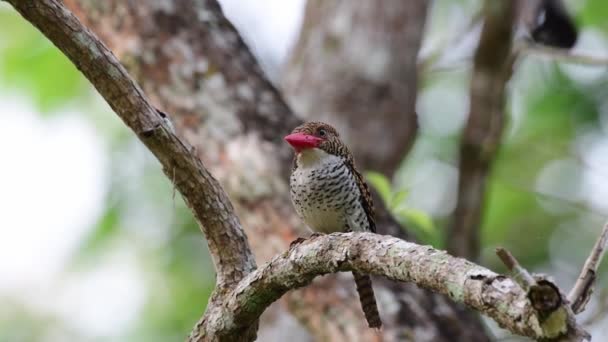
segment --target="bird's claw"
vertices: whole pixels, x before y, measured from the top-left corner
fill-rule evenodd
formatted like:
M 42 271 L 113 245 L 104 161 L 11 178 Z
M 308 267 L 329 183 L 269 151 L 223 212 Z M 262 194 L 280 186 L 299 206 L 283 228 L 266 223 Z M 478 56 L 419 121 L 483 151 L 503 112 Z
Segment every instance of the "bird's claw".
M 297 238 L 291 242 L 289 247 L 290 249 L 300 244 L 306 240 L 306 238 L 300 237 Z
M 324 234 L 314 232 L 306 238 L 300 237 L 297 238 L 291 242 L 289 247 L 292 248 L 298 245 L 307 240 L 318 237 L 324 235 Z

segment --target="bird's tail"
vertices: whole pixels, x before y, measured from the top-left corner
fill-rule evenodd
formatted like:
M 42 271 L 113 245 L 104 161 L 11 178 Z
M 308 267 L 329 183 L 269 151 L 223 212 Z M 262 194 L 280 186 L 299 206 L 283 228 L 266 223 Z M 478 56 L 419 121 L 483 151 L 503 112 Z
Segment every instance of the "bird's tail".
M 358 294 L 359 294 L 360 300 L 364 314 L 370 328 L 380 328 L 382 324 L 379 314 L 375 297 L 370 276 L 368 275 L 353 272 L 354 277 Z

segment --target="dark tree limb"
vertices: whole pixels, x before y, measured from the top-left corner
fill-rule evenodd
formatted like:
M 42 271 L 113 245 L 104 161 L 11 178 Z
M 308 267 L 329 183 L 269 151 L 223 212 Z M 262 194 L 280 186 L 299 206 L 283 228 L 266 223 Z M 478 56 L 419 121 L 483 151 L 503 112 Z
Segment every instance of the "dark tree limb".
M 508 0 L 492 0 L 485 3 L 485 19 L 479 44 L 474 57 L 474 67 L 470 91 L 470 111 L 466 126 L 461 139 L 460 152 L 458 197 L 457 204 L 450 223 L 446 245 L 449 253 L 476 261 L 479 253 L 480 230 L 487 180 L 500 143 L 505 120 L 504 115 L 506 84 L 511 77 L 513 64 L 512 43 L 513 30 L 515 19 L 515 2 Z

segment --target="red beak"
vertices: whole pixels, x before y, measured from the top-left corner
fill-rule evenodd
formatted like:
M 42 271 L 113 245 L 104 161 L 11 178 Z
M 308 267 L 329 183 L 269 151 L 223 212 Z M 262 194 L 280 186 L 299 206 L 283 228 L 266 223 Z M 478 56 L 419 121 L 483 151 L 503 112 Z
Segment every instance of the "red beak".
M 285 137 L 284 140 L 292 146 L 296 152 L 300 152 L 305 149 L 308 149 L 318 147 L 323 140 L 323 139 L 315 136 L 301 133 L 294 133 Z

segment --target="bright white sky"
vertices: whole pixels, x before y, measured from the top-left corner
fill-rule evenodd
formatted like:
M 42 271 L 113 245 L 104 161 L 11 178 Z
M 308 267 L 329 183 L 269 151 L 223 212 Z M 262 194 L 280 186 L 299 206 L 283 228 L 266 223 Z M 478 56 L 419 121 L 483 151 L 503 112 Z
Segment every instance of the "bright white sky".
M 20 298 L 24 306 L 62 318 L 67 326 L 77 330 L 85 326 L 84 336 L 105 336 L 119 333 L 130 320 L 134 318 L 143 304 L 145 289 L 141 283 L 142 277 L 133 256 L 123 250 L 119 260 L 113 254 L 89 272 L 69 272 L 65 268 L 88 230 L 92 228 L 103 210 L 108 178 L 107 150 L 95 129 L 80 113 L 71 111 L 44 119 L 25 97 L 12 92 L 0 98 L 3 109 L 0 113 L 4 133 L 0 135 L 0 153 L 2 160 L 0 171 L 0 210 L 2 217 L 0 248 L 0 297 Z

